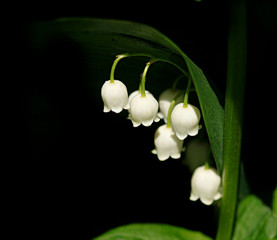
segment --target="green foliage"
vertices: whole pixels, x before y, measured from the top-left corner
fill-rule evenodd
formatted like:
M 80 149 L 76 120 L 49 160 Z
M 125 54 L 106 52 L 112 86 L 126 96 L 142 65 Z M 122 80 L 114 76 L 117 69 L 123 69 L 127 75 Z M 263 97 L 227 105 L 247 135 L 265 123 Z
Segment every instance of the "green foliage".
M 126 53 L 141 53 L 149 57 L 154 57 L 170 63 L 183 72 L 189 72 L 194 84 L 199 101 L 213 154 L 219 171 L 222 172 L 223 144 L 223 131 L 224 111 L 211 87 L 201 69 L 195 65 L 191 59 L 174 43 L 164 35 L 152 27 L 142 24 L 126 21 L 84 18 L 66 18 L 46 23 L 39 23 L 34 26 L 35 39 L 41 38 L 38 42 L 43 42 L 41 39 L 47 39 L 55 37 L 64 38 L 70 41 L 82 50 L 88 65 L 92 68 L 101 71 L 102 75 L 100 73 L 93 82 L 93 88 L 99 90 L 100 95 L 100 87 L 104 80 L 103 71 L 108 77 L 111 65 L 116 55 Z M 131 73 L 135 71 L 130 64 L 124 71 Z M 136 86 L 139 81 L 135 81 Z M 144 63 L 147 61 L 145 57 Z
M 212 239 L 199 232 L 197 232 L 178 227 L 165 224 L 129 224 L 131 225 L 122 226 L 111 230 L 94 239 L 95 240 L 132 240 L 130 239 L 137 240 L 197 240 L 210 240 Z
M 242 0 L 238 1 L 234 0 L 230 5 L 230 19 L 228 39 L 227 78 L 226 87 L 224 125 L 223 160 L 224 162 L 222 180 L 222 197 L 218 229 L 216 239 L 219 240 L 223 239 L 230 240 L 232 235 L 236 211 L 239 180 L 239 170 L 241 158 L 242 131 L 243 123 L 244 99 L 244 93 L 246 78 L 247 43 L 246 38 L 247 27 L 246 26 L 246 8 L 245 1 Z M 240 192 L 245 192 L 245 189 L 241 189 Z M 245 187 L 248 185 L 241 185 L 241 187 Z M 243 171 L 241 175 L 243 176 Z
M 276 239 L 277 235 L 277 216 L 273 214 L 270 208 L 264 205 L 260 199 L 253 195 L 252 195 L 243 199 L 239 204 L 237 214 L 237 218 L 233 240 L 267 240 Z
M 277 187 L 276 187 L 273 193 L 272 208 L 275 215 L 277 215 Z

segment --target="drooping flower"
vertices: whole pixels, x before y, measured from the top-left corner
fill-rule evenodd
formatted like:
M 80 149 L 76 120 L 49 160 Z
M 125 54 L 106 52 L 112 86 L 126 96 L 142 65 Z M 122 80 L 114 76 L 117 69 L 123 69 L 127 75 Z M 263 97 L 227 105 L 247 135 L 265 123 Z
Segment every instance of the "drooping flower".
M 201 115 L 199 109 L 189 103 L 185 108 L 183 103 L 178 103 L 174 108 L 171 115 L 171 121 L 172 127 L 178 138 L 181 140 L 185 139 L 188 135 L 193 136 L 197 135 L 198 133 L 199 127 L 199 123 Z
M 195 201 L 199 199 L 200 197 L 201 202 L 205 204 L 206 205 L 211 205 L 215 199 L 216 200 L 217 200 L 221 198 L 220 187 L 221 182 L 221 178 L 215 169 L 204 165 L 197 168 L 194 172 L 192 176 L 191 183 L 191 191 L 190 200 Z
M 160 120 L 157 116 L 158 108 L 158 103 L 157 101 L 152 94 L 146 91 L 144 96 L 143 97 L 141 93 L 138 94 L 133 96 L 130 102 L 130 115 L 129 117 L 132 121 L 134 127 L 136 127 L 142 124 L 145 126 L 150 126 L 153 122 L 154 121 L 156 122 Z
M 169 88 L 171 89 L 166 89 L 166 90 L 162 92 L 159 98 L 159 103 L 160 111 L 158 114 L 159 118 L 163 118 L 166 124 L 167 122 L 168 111 L 172 101 L 174 98 L 181 90 L 175 89 Z M 183 96 L 181 97 L 179 97 L 175 102 L 174 106 L 181 102 L 183 102 Z
M 164 124 L 157 129 L 154 136 L 154 140 L 155 148 L 152 152 L 153 154 L 157 154 L 158 159 L 161 161 L 167 160 L 170 157 L 177 159 L 181 157 L 182 146 L 183 144 L 183 140 L 178 139 L 171 127 L 169 127 L 165 124 Z
M 123 108 L 126 109 L 130 108 L 129 107 L 128 100 L 128 94 L 126 86 L 120 81 L 119 80 L 115 80 L 112 82 L 109 80 L 103 84 L 101 91 L 101 96 L 104 103 L 104 110 L 102 111 L 107 112 L 112 111 L 116 113 L 117 113 L 121 112 Z

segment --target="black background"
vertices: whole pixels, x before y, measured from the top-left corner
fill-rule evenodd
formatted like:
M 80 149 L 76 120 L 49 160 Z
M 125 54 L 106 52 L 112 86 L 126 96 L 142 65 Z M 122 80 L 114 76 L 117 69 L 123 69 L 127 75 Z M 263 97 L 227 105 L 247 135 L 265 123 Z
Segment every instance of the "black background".
M 12 20 L 9 29 L 13 32 L 11 42 L 15 51 L 12 55 L 12 65 L 9 78 L 14 87 L 10 98 L 16 99 L 13 111 L 16 115 L 12 122 L 17 135 L 9 141 L 14 146 L 9 162 L 11 173 L 7 179 L 11 200 L 11 219 L 16 222 L 10 233 L 12 237 L 15 233 L 37 239 L 73 239 L 88 240 L 113 227 L 134 222 L 162 222 L 201 231 L 213 237 L 216 231 L 217 206 L 208 207 L 198 202 L 189 202 L 191 171 L 179 160 L 170 159 L 165 162 L 160 162 L 149 152 L 154 148 L 153 137 L 156 127 L 146 127 L 133 128 L 130 122 L 125 119 L 126 115 L 104 114 L 99 100 L 100 96 L 93 96 L 87 82 L 86 70 L 79 58 L 78 50 L 70 53 L 65 46 L 57 46 L 44 53 L 37 52 L 32 48 L 28 27 L 33 22 L 76 16 L 121 19 L 136 21 L 153 26 L 177 43 L 184 51 L 224 93 L 226 74 L 226 55 L 228 20 L 228 8 L 224 1 L 211 1 L 203 0 L 202 2 L 188 1 L 181 3 L 120 2 L 60 3 L 41 2 L 17 5 L 11 16 Z M 276 15 L 276 5 L 269 1 L 251 1 L 248 6 L 248 61 L 243 142 L 242 155 L 251 192 L 259 195 L 266 204 L 270 204 L 271 193 L 276 183 L 276 173 L 272 166 L 276 158 L 274 146 L 276 137 L 275 130 L 274 84 L 276 77 L 275 71 Z M 110 69 L 102 80 L 108 76 Z

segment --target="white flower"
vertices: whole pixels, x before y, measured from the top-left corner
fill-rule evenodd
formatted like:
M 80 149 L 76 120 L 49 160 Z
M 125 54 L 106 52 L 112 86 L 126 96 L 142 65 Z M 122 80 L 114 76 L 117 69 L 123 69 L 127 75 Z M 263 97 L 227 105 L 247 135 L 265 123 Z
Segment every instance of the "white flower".
M 172 101 L 176 95 L 180 92 L 180 90 L 166 89 L 166 90 L 162 92 L 159 98 L 159 103 L 160 111 L 158 114 L 159 117 L 164 119 L 165 123 L 167 123 L 167 121 L 168 111 Z M 174 106 L 181 102 L 183 102 L 183 96 L 177 99 L 174 105 Z
M 176 159 L 180 158 L 182 149 L 183 141 L 184 140 L 179 140 L 176 136 L 171 127 L 167 127 L 166 123 L 157 129 L 155 133 L 154 139 L 155 149 L 151 151 L 153 154 L 157 154 L 157 156 L 160 161 L 164 161 L 170 157 Z
M 215 169 L 210 167 L 208 169 L 205 165 L 197 168 L 194 172 L 192 176 L 191 183 L 191 191 L 190 200 L 195 201 L 199 198 L 200 198 L 201 202 L 205 204 L 206 205 L 210 205 L 212 204 L 214 200 L 219 200 L 217 199 L 221 198 L 221 194 L 219 191 L 220 186 L 221 182 L 221 179 Z
M 104 112 L 108 112 L 111 110 L 116 113 L 117 113 L 121 112 L 123 108 L 126 109 L 130 108 L 129 107 L 128 100 L 128 94 L 126 86 L 120 81 L 115 79 L 113 83 L 109 80 L 104 83 L 102 87 L 101 92 L 102 99 L 104 103 Z
M 172 112 L 171 117 L 171 121 L 172 127 L 176 134 L 179 139 L 181 140 L 185 139 L 188 135 L 193 136 L 197 135 L 198 133 L 199 127 L 199 123 L 201 115 L 199 109 L 195 106 L 188 104 L 186 108 L 185 106 L 184 108 L 183 103 L 178 103 L 180 104 L 176 105 Z
M 158 103 L 151 93 L 147 92 L 145 92 L 145 97 L 140 94 L 133 96 L 130 102 L 130 117 L 129 117 L 132 121 L 134 127 L 136 127 L 142 124 L 145 126 L 150 126 L 154 120 L 156 122 L 160 120 L 157 116 L 158 108 Z
M 137 90 L 133 92 L 129 95 L 128 101 L 129 107 L 130 105 L 130 104 L 133 98 L 137 95 L 142 94 L 138 91 L 140 90 Z M 127 118 L 127 119 L 132 120 L 130 111 L 130 107 L 128 110 L 129 114 Z M 145 93 L 149 93 L 149 91 L 145 90 Z

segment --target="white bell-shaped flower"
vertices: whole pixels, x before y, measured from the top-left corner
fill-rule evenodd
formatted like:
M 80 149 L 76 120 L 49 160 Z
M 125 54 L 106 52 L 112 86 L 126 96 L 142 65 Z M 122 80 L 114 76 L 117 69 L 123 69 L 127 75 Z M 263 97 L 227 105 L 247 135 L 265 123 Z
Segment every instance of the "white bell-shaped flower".
M 140 90 L 137 90 L 133 92 L 129 95 L 128 101 L 129 107 L 130 105 L 130 104 L 133 98 L 137 95 L 142 94 L 138 91 Z M 127 119 L 132 120 L 130 111 L 130 107 L 128 110 L 129 114 L 127 118 Z M 149 93 L 149 91 L 145 90 L 145 93 Z
M 215 169 L 204 165 L 197 168 L 194 172 L 192 176 L 191 183 L 191 191 L 190 200 L 195 201 L 199 199 L 200 197 L 201 202 L 205 204 L 206 205 L 211 205 L 215 199 L 216 200 L 217 200 L 221 198 L 220 187 L 221 182 L 221 178 Z
M 188 135 L 193 136 L 197 135 L 198 133 L 199 127 L 199 123 L 201 115 L 199 109 L 189 103 L 185 108 L 183 103 L 179 103 L 179 104 L 175 106 L 172 112 L 171 117 L 171 121 L 172 127 L 176 134 L 179 139 L 181 140 L 185 139 Z
M 167 123 L 167 121 L 168 111 L 172 101 L 177 94 L 180 93 L 181 90 L 175 89 L 166 89 L 166 90 L 162 92 L 159 98 L 159 103 L 160 111 L 158 114 L 159 118 L 164 119 L 165 123 Z M 174 105 L 174 106 L 181 102 L 183 102 L 184 96 L 180 96 L 176 101 Z
M 116 113 L 117 113 L 121 112 L 123 108 L 126 109 L 130 108 L 129 107 L 128 100 L 128 94 L 126 86 L 120 81 L 119 80 L 115 80 L 112 82 L 109 80 L 104 83 L 102 87 L 101 92 L 102 99 L 104 103 L 104 112 L 109 112 L 110 110 Z
M 130 117 L 129 117 L 132 121 L 134 127 L 136 127 L 142 124 L 145 126 L 150 126 L 153 122 L 154 121 L 156 122 L 160 120 L 157 116 L 158 108 L 158 103 L 157 101 L 151 93 L 147 92 L 145 92 L 145 96 L 142 96 L 140 93 L 136 95 L 132 96 L 132 98 L 130 102 Z
M 178 139 L 171 127 L 169 127 L 165 124 L 164 124 L 157 129 L 154 136 L 154 140 L 155 148 L 152 152 L 153 154 L 157 154 L 158 159 L 161 161 L 167 160 L 170 157 L 177 159 L 181 157 L 182 146 L 183 144 L 183 140 Z

